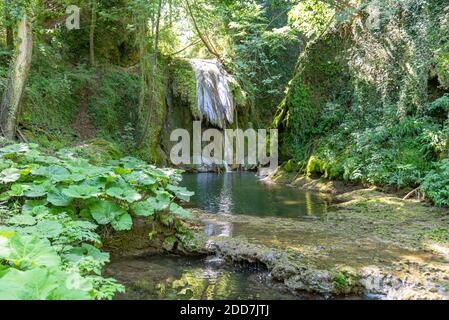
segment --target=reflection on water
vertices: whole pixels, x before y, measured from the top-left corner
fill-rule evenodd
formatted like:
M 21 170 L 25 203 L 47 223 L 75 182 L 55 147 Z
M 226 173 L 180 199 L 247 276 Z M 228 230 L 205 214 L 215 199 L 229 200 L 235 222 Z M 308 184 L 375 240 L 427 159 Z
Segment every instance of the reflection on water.
M 176 300 L 180 299 L 193 300 L 289 300 L 308 297 L 299 297 L 280 290 L 274 290 L 266 281 L 267 273 L 252 273 L 245 271 L 238 272 L 226 267 L 215 267 L 200 259 L 164 256 L 166 257 L 154 257 L 143 259 L 125 260 L 112 263 L 107 267 L 106 274 L 115 278 L 126 286 L 127 293 L 117 296 L 117 299 L 132 300 L 152 300 L 156 299 L 167 300 Z
M 221 175 L 212 173 L 188 174 L 184 175 L 183 185 L 196 193 L 191 202 L 192 206 L 205 210 L 211 213 L 226 214 L 241 214 L 259 216 L 280 216 L 284 217 L 317 216 L 321 216 L 326 212 L 328 200 L 313 193 L 307 192 L 284 186 L 269 184 L 259 181 L 254 173 L 244 172 L 246 173 L 230 173 Z

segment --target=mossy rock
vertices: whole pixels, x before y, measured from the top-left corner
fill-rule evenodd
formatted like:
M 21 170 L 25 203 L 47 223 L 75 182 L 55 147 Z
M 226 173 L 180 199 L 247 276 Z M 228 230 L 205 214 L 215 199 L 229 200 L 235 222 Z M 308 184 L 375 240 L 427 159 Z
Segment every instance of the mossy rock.
M 196 76 L 194 71 L 189 61 L 184 59 L 176 59 L 171 62 L 169 67 L 171 80 L 172 89 L 173 89 L 174 98 L 180 100 L 184 103 L 190 106 L 191 113 L 195 118 L 199 117 L 197 102 L 196 89 Z

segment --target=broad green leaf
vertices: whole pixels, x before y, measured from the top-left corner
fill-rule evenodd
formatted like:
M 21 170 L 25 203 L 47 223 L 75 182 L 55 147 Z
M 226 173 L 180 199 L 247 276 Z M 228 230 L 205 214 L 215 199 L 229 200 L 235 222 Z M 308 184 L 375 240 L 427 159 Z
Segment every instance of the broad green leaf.
M 28 190 L 24 193 L 26 197 L 31 198 L 39 198 L 45 196 L 49 187 L 47 184 L 34 184 L 29 186 Z
M 10 267 L 8 266 L 4 266 L 0 265 L 0 280 L 10 269 Z
M 32 168 L 30 173 L 34 175 L 45 176 L 47 175 L 48 171 L 47 172 L 47 167 L 38 165 Z
M 47 168 L 48 173 L 47 175 L 51 180 L 55 182 L 70 181 L 72 176 L 70 172 L 70 171 L 63 167 L 59 166 L 52 166 Z
M 117 167 L 113 168 L 114 173 L 118 174 L 119 175 L 127 175 L 133 172 L 132 171 L 131 169 L 127 169 L 120 167 Z
M 89 244 L 83 244 L 82 247 L 86 252 L 87 255 L 93 258 L 97 261 L 103 264 L 104 264 L 110 261 L 110 257 L 109 253 L 103 252 L 97 248 Z
M 169 176 L 163 172 L 163 171 L 156 168 L 149 168 L 145 170 L 144 171 L 144 172 L 157 179 L 162 179 L 160 180 L 168 181 L 169 180 Z
M 9 239 L 9 247 L 10 251 L 9 254 L 1 257 L 2 258 L 9 261 L 22 268 L 32 268 L 41 266 L 45 266 L 49 268 L 57 267 L 60 265 L 61 261 L 55 250 L 53 249 L 48 241 L 39 238 L 35 236 L 22 236 L 16 234 Z
M 123 188 L 121 187 L 111 187 L 106 190 L 107 195 L 111 196 L 112 197 L 132 203 L 140 200 L 142 197 L 139 193 L 132 189 L 128 187 Z
M 125 180 L 134 185 L 137 185 L 142 187 L 146 187 L 155 185 L 157 182 L 157 180 L 141 171 L 136 171 L 126 176 L 125 175 Z
M 147 201 L 143 201 L 141 202 L 135 203 L 131 205 L 131 209 L 133 213 L 139 216 L 148 217 L 154 215 L 155 210 L 153 206 L 153 203 Z
M 107 181 L 108 183 L 108 178 L 106 177 L 99 177 L 95 178 L 89 178 L 82 182 L 82 184 L 80 184 L 80 186 L 85 187 L 93 187 L 102 190 L 105 188 Z
M 153 211 L 161 211 L 165 210 L 169 207 L 170 203 L 170 202 L 169 198 L 163 197 L 155 198 L 153 197 L 146 200 L 146 201 L 150 207 L 151 207 L 155 210 Z
M 191 216 L 191 213 L 175 203 L 172 203 L 170 206 L 170 212 L 177 216 L 181 218 L 187 218 Z
M 1 233 L 0 236 L 0 257 L 5 257 L 10 255 L 11 251 L 9 244 L 9 237 L 3 236 Z
M 50 210 L 48 207 L 44 206 L 36 206 L 38 207 L 34 207 L 31 211 L 31 215 L 41 218 L 43 218 L 47 216 L 50 212 Z
M 4 183 L 4 184 L 18 181 L 20 179 L 21 175 L 19 169 L 13 168 L 3 170 L 0 174 L 0 183 Z
M 4 147 L 0 149 L 0 153 L 4 154 L 8 154 L 25 153 L 30 151 L 30 146 L 26 144 L 12 144 L 14 145 L 9 145 Z
M 62 161 L 59 159 L 55 157 L 51 156 L 44 156 L 40 155 L 40 153 L 36 151 L 35 153 L 31 155 L 35 160 L 35 162 L 40 163 L 42 163 L 46 165 L 56 165 L 61 163 Z M 28 158 L 28 153 L 27 156 Z
M 35 167 L 31 169 L 31 174 L 36 175 L 48 177 L 50 179 L 54 182 L 68 181 L 71 180 L 71 175 L 70 171 L 65 168 L 61 166 L 38 166 L 40 167 Z
M 43 200 L 29 200 L 25 201 L 25 203 L 22 207 L 22 214 L 30 214 L 32 213 L 34 208 L 39 207 L 45 207 L 48 203 L 49 202 L 45 199 L 41 199 Z
M 66 196 L 70 198 L 85 199 L 93 198 L 97 196 L 100 192 L 100 189 L 96 187 L 90 186 L 84 186 L 72 185 L 67 188 L 62 190 L 62 193 Z
M 79 173 L 74 173 L 70 174 L 68 181 L 69 179 L 69 181 L 78 182 L 83 181 L 85 178 L 85 176 Z
M 114 203 L 109 201 L 100 200 L 91 205 L 90 208 L 92 217 L 101 225 L 105 225 L 111 223 L 117 217 L 119 217 L 128 213 L 118 205 Z
M 37 223 L 36 219 L 32 216 L 31 215 L 27 215 L 21 214 L 23 215 L 16 215 L 7 220 L 8 224 L 11 224 L 25 226 L 32 226 L 36 224 Z
M 191 200 L 189 199 L 196 193 L 188 191 L 187 188 L 172 185 L 168 185 L 167 188 L 167 190 L 171 191 L 175 196 L 182 200 L 187 202 Z
M 55 239 L 60 236 L 63 231 L 63 227 L 62 224 L 56 221 L 51 221 L 45 220 L 47 221 L 42 221 L 37 224 L 35 228 L 35 229 L 37 233 L 40 237 L 44 237 L 50 239 Z
M 123 164 L 123 167 L 126 169 L 137 169 L 146 166 L 146 163 L 136 158 L 130 157 L 126 157 L 120 160 Z
M 167 251 L 169 251 L 173 250 L 174 247 L 177 241 L 178 241 L 176 237 L 174 236 L 169 236 L 165 238 L 163 244 L 162 243 L 162 248 Z
M 70 300 L 76 299 L 83 300 L 91 299 L 87 290 L 82 290 L 78 289 L 85 280 L 80 278 L 75 281 L 70 281 L 71 274 L 63 272 L 51 272 L 46 268 L 37 268 L 26 271 L 21 271 L 14 269 L 9 270 L 0 280 L 0 300 L 61 300 L 65 299 Z
M 87 257 L 91 257 L 102 265 L 104 265 L 110 261 L 110 257 L 109 253 L 103 252 L 95 247 L 88 244 L 84 244 L 80 247 L 75 247 L 65 251 L 63 254 L 63 258 L 68 262 L 77 263 Z
M 29 189 L 28 188 L 28 186 L 20 184 L 14 184 L 11 186 L 11 190 L 9 192 L 10 195 L 14 197 L 20 197 L 24 195 L 25 190 Z
M 34 268 L 36 269 L 25 271 L 21 271 L 14 269 L 12 269 L 0 279 L 0 300 L 46 300 L 52 291 L 58 288 L 60 284 L 50 278 L 50 274 L 48 270 L 43 268 Z
M 5 192 L 1 194 L 0 195 L 0 200 L 1 202 L 8 201 L 10 200 L 12 196 L 11 196 L 9 192 Z
M 112 224 L 113 228 L 118 231 L 127 231 L 132 229 L 133 224 L 132 217 L 127 213 L 124 214 L 120 216 L 117 216 L 115 217 L 111 224 Z
M 60 207 L 64 207 L 68 206 L 72 203 L 73 199 L 74 198 L 69 197 L 60 190 L 56 188 L 53 188 L 52 190 L 48 192 L 47 198 L 50 203 L 55 206 Z

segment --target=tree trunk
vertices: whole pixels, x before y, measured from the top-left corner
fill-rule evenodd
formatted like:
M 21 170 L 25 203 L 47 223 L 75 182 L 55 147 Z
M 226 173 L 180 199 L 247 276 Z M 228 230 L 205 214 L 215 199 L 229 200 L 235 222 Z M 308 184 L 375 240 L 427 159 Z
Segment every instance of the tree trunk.
M 97 15 L 97 0 L 91 0 L 91 15 L 90 36 L 90 63 L 93 68 L 96 64 L 95 59 L 95 34 Z
M 6 38 L 6 42 L 7 46 L 9 49 L 13 49 L 14 45 L 14 37 L 12 23 L 11 17 L 9 11 L 9 0 L 4 0 L 4 10 L 5 20 Z
M 141 17 L 139 22 L 138 33 L 139 48 L 140 66 L 140 74 L 141 72 L 140 79 L 141 84 L 139 99 L 139 104 L 138 117 L 141 118 L 144 113 L 145 105 L 145 100 L 148 88 L 148 56 L 148 49 L 146 41 L 147 41 L 147 17 Z
M 145 122 L 144 126 L 144 130 L 140 140 L 137 146 L 140 148 L 144 142 L 147 135 L 155 101 L 155 95 L 157 75 L 158 60 L 159 38 L 159 31 L 161 14 L 162 8 L 162 4 L 163 0 L 159 0 L 158 4 L 158 8 L 155 26 L 155 33 L 154 48 L 153 59 L 152 72 L 150 82 L 149 98 L 148 111 Z
M 10 72 L 7 86 L 3 94 L 0 106 L 0 126 L 2 135 L 8 139 L 14 139 L 16 131 L 16 127 L 23 95 L 31 64 L 33 40 L 32 37 L 32 31 L 28 16 L 25 13 L 22 18 L 18 23 L 18 36 L 14 58 L 10 68 Z

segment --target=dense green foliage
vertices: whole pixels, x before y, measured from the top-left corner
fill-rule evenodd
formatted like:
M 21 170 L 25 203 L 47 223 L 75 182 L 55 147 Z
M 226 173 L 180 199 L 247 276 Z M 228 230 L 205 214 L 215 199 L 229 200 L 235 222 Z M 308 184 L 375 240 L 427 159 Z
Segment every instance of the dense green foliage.
M 158 169 L 134 158 L 111 161 L 108 165 L 96 166 L 77 156 L 74 151 L 62 150 L 53 156 L 42 154 L 35 145 L 17 144 L 0 148 L 0 175 L 2 206 L 0 216 L 2 224 L 0 228 L 0 298 L 35 299 L 97 299 L 112 298 L 115 292 L 124 289 L 113 280 L 101 277 L 101 269 L 109 260 L 109 255 L 100 251 L 101 239 L 96 230 L 100 227 L 111 228 L 117 232 L 129 230 L 133 227 L 133 219 L 141 217 L 165 226 L 165 236 L 171 239 L 176 234 L 185 238 L 189 233 L 178 219 L 187 217 L 189 213 L 177 204 L 175 200 L 188 201 L 192 193 L 177 185 L 181 179 L 178 171 Z
M 371 26 L 367 3 L 360 1 L 360 5 L 334 10 L 335 18 L 329 19 L 332 15 L 326 1 L 307 1 L 301 4 L 312 9 L 292 11 L 292 18 L 303 22 L 299 27 L 312 38 L 299 59 L 295 74 L 288 88 L 287 95 L 279 107 L 274 126 L 281 129 L 282 153 L 285 160 L 292 158 L 290 166 L 309 175 L 323 175 L 327 178 L 338 179 L 399 188 L 422 186 L 422 190 L 435 204 L 448 205 L 446 160 L 447 154 L 448 113 L 447 56 L 444 52 L 449 42 L 448 14 L 445 1 L 426 2 L 411 0 L 398 2 L 385 0 L 375 4 L 379 13 L 378 25 Z

